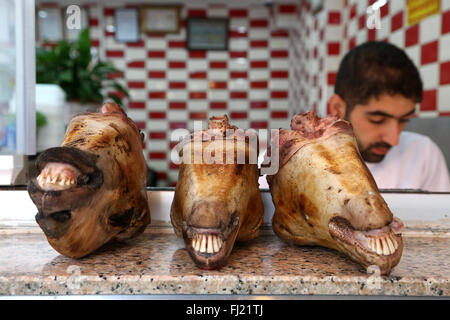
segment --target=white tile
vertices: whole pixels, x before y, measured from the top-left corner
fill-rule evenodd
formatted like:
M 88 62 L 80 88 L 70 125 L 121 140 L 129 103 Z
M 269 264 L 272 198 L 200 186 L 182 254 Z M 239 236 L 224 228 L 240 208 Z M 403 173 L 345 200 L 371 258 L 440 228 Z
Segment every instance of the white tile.
M 270 75 L 269 70 L 265 69 L 261 69 L 263 70 L 251 70 L 248 72 L 249 78 L 250 80 L 254 80 L 269 79 Z
M 275 90 L 282 89 L 287 90 L 289 87 L 289 80 L 275 80 L 273 79 L 269 81 L 269 88 L 272 89 L 277 89 Z
M 167 50 L 166 53 L 166 57 L 167 59 L 180 60 L 186 60 L 187 58 L 187 51 L 185 50 Z
M 168 107 L 168 105 L 167 100 L 159 99 L 148 99 L 146 102 L 146 108 L 147 110 L 156 111 L 166 110 Z
M 414 63 L 416 66 L 420 66 L 420 50 L 419 45 L 417 45 L 410 47 L 405 49 L 405 50 L 407 54 Z
M 269 60 L 269 68 L 272 69 L 289 69 L 289 60 L 284 58 L 280 59 L 273 59 Z
M 209 107 L 208 101 L 204 100 L 189 100 L 187 106 L 190 111 L 203 111 L 208 109 Z
M 248 26 L 248 21 L 250 21 L 246 18 L 233 18 L 229 19 L 229 25 L 230 29 L 236 29 L 240 27 L 244 27 L 247 28 Z
M 389 1 L 389 8 L 390 14 L 391 16 L 396 14 L 397 13 L 402 10 L 404 10 L 404 14 L 405 16 L 407 11 L 406 0 L 395 0 L 393 1 Z
M 102 36 L 102 30 L 99 28 L 90 28 L 89 32 L 90 34 L 91 39 L 100 39 Z
M 127 48 L 124 53 L 126 61 L 141 60 L 145 60 L 147 57 L 147 53 L 146 49 L 142 48 Z
M 421 44 L 424 44 L 434 40 L 438 39 L 441 33 L 441 16 L 440 14 L 436 14 L 426 18 L 420 22 L 419 35 L 419 40 Z
M 228 16 L 228 8 L 208 8 L 207 12 L 207 16 L 211 18 L 227 18 Z
M 270 120 L 268 124 L 268 129 L 278 129 L 280 128 L 285 129 L 289 129 L 290 127 L 290 119 L 285 119 L 287 120 Z
M 222 101 L 226 101 L 229 99 L 229 95 L 227 90 L 209 90 L 208 93 L 208 99 L 211 100 Z
M 228 70 L 225 69 L 224 71 L 220 70 L 210 70 L 209 73 L 209 79 L 214 80 L 228 80 L 229 76 L 228 74 Z
M 149 70 L 163 70 L 168 68 L 167 60 L 163 59 L 147 59 L 146 62 L 146 69 Z
M 336 39 L 341 39 L 343 35 L 343 27 L 339 25 L 329 25 L 326 27 L 325 36 L 326 40 L 329 41 L 336 41 Z
M 115 41 L 114 37 L 108 36 L 104 38 L 103 44 L 106 50 L 124 50 L 126 49 L 126 45 L 124 43 Z
M 146 89 L 128 89 L 129 94 L 130 96 L 130 100 L 135 101 L 145 101 L 148 97 L 148 93 Z
M 189 59 L 187 62 L 187 68 L 189 71 L 204 70 L 208 69 L 208 63 L 206 60 L 200 59 Z
M 292 14 L 280 14 L 276 17 L 274 25 L 275 28 L 286 29 L 292 28 L 297 26 L 298 23 L 296 15 Z
M 178 178 L 178 170 L 169 170 L 168 173 L 168 180 L 171 182 L 177 182 Z
M 143 109 L 128 109 L 127 112 L 127 116 L 136 122 L 137 121 L 146 121 L 147 117 L 147 111 Z
M 420 74 L 423 82 L 424 88 L 424 90 L 433 89 L 437 88 L 438 87 L 439 79 L 439 64 L 437 63 L 433 63 L 420 67 Z
M 325 5 L 328 10 L 342 10 L 344 7 L 344 1 L 342 0 L 334 0 L 332 1 L 326 1 L 326 3 Z M 365 1 L 363 0 L 359 0 L 363 2 Z
M 149 79 L 147 82 L 147 86 L 149 90 L 154 91 L 162 91 L 167 89 L 168 88 L 167 83 L 167 81 L 165 80 Z
M 157 131 L 162 130 L 167 130 L 169 126 L 168 127 L 168 122 L 165 120 L 148 120 L 146 126 L 147 130 Z
M 267 49 L 250 49 L 248 52 L 248 56 L 250 60 L 269 59 L 270 57 L 269 50 Z
M 208 51 L 207 54 L 207 59 L 212 60 L 224 60 L 228 59 L 229 55 L 228 51 Z
M 120 58 L 118 59 L 111 59 L 109 60 L 113 63 L 114 67 L 120 70 L 125 70 L 126 68 L 126 63 L 124 59 Z
M 251 28 L 248 33 L 248 38 L 253 39 L 268 39 L 270 35 L 270 30 L 266 28 Z
M 450 60 L 450 33 L 444 35 L 442 35 L 440 39 L 439 46 L 439 59 L 437 59 L 441 62 L 445 62 Z
M 445 11 L 450 9 L 450 1 L 448 0 L 441 0 L 441 12 L 445 12 Z
M 184 121 L 188 119 L 188 111 L 186 110 L 168 110 L 167 113 L 167 119 L 170 121 Z
M 244 39 L 239 38 L 237 39 L 230 39 L 229 42 L 229 50 L 246 50 L 249 48 L 249 44 L 248 40 L 244 38 Z
M 230 79 L 228 83 L 229 90 L 248 90 L 249 86 L 248 81 L 247 79 Z
M 382 40 L 389 37 L 391 30 L 391 21 L 390 17 L 385 18 L 381 19 L 381 28 L 376 31 L 376 34 L 377 40 Z
M 450 111 L 450 85 L 443 85 L 445 86 L 441 86 L 438 90 L 438 110 L 441 112 L 446 112 Z
M 434 118 L 439 117 L 439 112 L 437 111 L 422 111 L 418 112 L 418 117 L 421 118 Z
M 234 99 L 229 101 L 228 102 L 228 109 L 233 111 L 237 111 L 248 110 L 249 108 L 248 100 L 244 99 Z
M 249 66 L 249 63 L 247 59 L 245 58 L 238 58 L 236 59 L 230 59 L 229 63 L 228 61 L 228 66 L 229 70 L 247 70 Z
M 186 70 L 177 70 L 171 69 L 166 72 L 166 78 L 169 80 L 184 80 L 188 79 L 188 75 Z
M 357 1 L 357 17 L 358 17 L 363 14 L 366 14 L 366 9 L 367 11 L 368 4 L 367 0 L 360 0 L 362 1 Z M 396 0 L 394 0 L 395 3 Z
M 269 110 L 250 110 L 248 114 L 248 116 L 249 120 L 253 121 L 268 120 L 270 119 L 270 115 Z
M 347 38 L 350 38 L 356 35 L 358 31 L 358 19 L 352 19 L 348 24 L 347 34 Z M 327 39 L 329 39 L 328 37 Z
M 269 41 L 269 47 L 272 49 L 288 49 L 289 47 L 289 40 L 286 38 L 271 38 Z
M 167 150 L 169 146 L 167 141 L 158 139 L 151 139 L 153 140 L 148 140 L 146 144 L 146 150 L 151 151 L 163 151 Z
M 166 49 L 167 47 L 167 40 L 164 38 L 147 38 L 146 41 L 146 49 L 150 50 L 161 49 Z
M 206 80 L 189 80 L 187 83 L 188 88 L 189 90 L 198 91 L 203 91 L 207 90 L 209 86 L 209 82 Z
M 174 100 L 187 100 L 188 98 L 188 91 L 184 90 L 171 90 L 167 92 L 167 99 Z
M 403 48 L 405 43 L 405 31 L 402 29 L 396 31 L 390 35 L 389 42 L 401 48 Z
M 357 32 L 356 39 L 356 44 L 358 45 L 363 43 L 367 41 L 367 29 L 362 29 L 362 30 Z
M 241 129 L 245 130 L 249 128 L 249 122 L 248 120 L 236 119 L 231 119 L 231 124 L 236 126 L 240 129 Z
M 264 18 L 269 17 L 269 9 L 266 7 L 259 5 L 256 5 L 248 7 L 248 16 L 251 18 Z
M 146 80 L 147 78 L 147 73 L 145 69 L 126 68 L 125 71 L 125 78 L 128 80 Z
M 288 99 L 272 99 L 270 100 L 269 101 L 269 109 L 272 110 L 284 110 L 288 109 Z
M 150 167 L 156 171 L 159 172 L 163 172 L 167 171 L 169 166 L 169 162 L 165 160 L 153 160 L 153 159 L 148 161 Z M 151 140 L 150 143 L 151 143 L 156 140 Z M 166 150 L 167 148 L 169 146 L 166 146 Z
M 267 90 L 257 90 L 253 89 L 249 92 L 248 96 L 250 100 L 267 100 L 270 98 L 269 91 Z
M 186 28 L 182 27 L 183 28 L 180 28 L 179 32 L 175 33 L 169 33 L 166 35 L 166 39 L 169 41 L 176 41 L 185 40 L 186 38 Z

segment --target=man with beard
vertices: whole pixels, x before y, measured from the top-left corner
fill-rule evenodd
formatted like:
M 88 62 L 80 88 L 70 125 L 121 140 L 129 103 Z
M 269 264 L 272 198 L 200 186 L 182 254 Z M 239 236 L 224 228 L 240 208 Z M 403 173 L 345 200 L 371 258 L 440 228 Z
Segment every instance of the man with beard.
M 430 138 L 416 133 L 403 131 L 407 120 L 414 115 L 416 104 L 421 102 L 423 87 L 421 78 L 417 69 L 404 51 L 391 44 L 383 42 L 368 42 L 354 48 L 344 56 L 339 68 L 336 79 L 334 94 L 329 101 L 329 112 L 351 122 L 360 152 L 376 181 L 379 188 L 419 189 L 431 191 L 450 191 L 450 180 L 448 170 L 443 155 L 439 148 Z

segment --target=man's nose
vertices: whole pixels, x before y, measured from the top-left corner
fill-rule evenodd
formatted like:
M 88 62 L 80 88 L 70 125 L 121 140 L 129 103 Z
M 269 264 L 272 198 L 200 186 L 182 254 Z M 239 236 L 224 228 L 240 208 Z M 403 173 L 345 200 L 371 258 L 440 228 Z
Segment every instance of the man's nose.
M 386 129 L 384 133 L 383 141 L 391 145 L 391 146 L 395 146 L 398 145 L 399 141 L 399 136 L 401 131 L 400 124 L 396 121 L 391 121 Z

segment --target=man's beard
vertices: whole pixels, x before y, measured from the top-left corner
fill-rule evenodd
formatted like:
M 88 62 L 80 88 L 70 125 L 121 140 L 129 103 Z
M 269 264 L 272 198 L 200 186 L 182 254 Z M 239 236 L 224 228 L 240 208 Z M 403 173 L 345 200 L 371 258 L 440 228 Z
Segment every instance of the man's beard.
M 365 161 L 371 163 L 378 163 L 382 161 L 387 153 L 383 155 L 377 154 L 372 151 L 373 147 L 374 148 L 380 147 L 390 149 L 392 146 L 390 144 L 383 142 L 379 142 L 371 144 L 367 147 L 363 149 L 361 145 L 358 140 L 358 147 L 361 155 L 364 160 Z

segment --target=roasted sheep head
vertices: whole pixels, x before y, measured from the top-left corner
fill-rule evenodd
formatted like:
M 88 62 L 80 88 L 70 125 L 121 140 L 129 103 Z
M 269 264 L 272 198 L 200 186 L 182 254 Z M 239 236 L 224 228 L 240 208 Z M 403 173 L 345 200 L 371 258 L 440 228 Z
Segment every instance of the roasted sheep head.
M 257 237 L 259 228 L 263 221 L 264 210 L 258 182 L 258 174 L 257 156 L 258 150 L 256 133 L 248 135 L 234 126 L 229 126 L 227 116 L 211 118 L 207 130 L 200 130 L 195 132 L 177 146 L 183 159 L 180 165 L 178 179 L 171 209 L 171 221 L 177 236 L 183 237 L 187 250 L 198 267 L 205 269 L 216 269 L 224 265 L 233 248 L 235 240 L 240 241 L 250 240 Z
M 291 122 L 291 130 L 280 130 L 279 141 L 280 169 L 276 174 L 267 177 L 275 209 L 272 222 L 275 233 L 282 239 L 288 242 L 300 245 L 318 245 L 338 250 L 366 267 L 373 265 L 378 266 L 381 274 L 388 274 L 392 268 L 399 263 L 403 248 L 401 233 L 403 225 L 400 220 L 394 217 L 381 195 L 371 174 L 361 157 L 350 124 L 333 116 L 321 119 L 312 112 L 294 116 Z
M 105 103 L 99 113 L 83 113 L 76 116 L 69 123 L 63 143 L 60 147 L 50 148 L 38 156 L 35 167 L 31 168 L 28 193 L 39 211 L 35 218 L 53 248 L 60 253 L 71 258 L 81 258 L 113 239 L 126 239 L 140 234 L 150 222 L 150 211 L 148 205 L 146 189 L 146 164 L 142 151 L 142 136 L 138 128 L 119 106 L 113 103 Z

